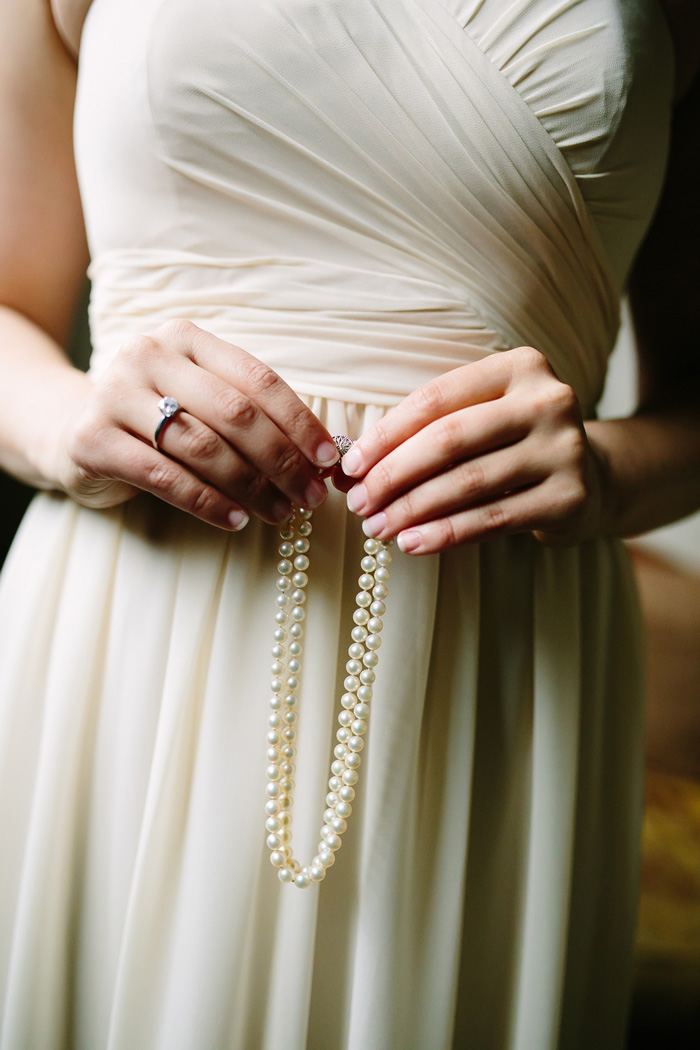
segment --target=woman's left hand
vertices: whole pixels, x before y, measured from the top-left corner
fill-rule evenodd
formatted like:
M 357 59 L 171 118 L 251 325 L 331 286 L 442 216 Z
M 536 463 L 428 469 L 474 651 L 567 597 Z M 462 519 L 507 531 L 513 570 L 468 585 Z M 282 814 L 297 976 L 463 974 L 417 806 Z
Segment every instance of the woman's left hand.
M 499 534 L 531 532 L 546 545 L 575 544 L 602 531 L 604 464 L 587 439 L 578 400 L 571 387 L 559 381 L 543 355 L 531 347 L 520 347 L 456 369 L 418 388 L 361 437 L 336 470 L 335 484 L 348 492 L 348 507 L 363 518 L 365 534 L 382 539 L 397 537 L 400 549 L 413 554 L 433 553 L 458 545 L 482 541 Z

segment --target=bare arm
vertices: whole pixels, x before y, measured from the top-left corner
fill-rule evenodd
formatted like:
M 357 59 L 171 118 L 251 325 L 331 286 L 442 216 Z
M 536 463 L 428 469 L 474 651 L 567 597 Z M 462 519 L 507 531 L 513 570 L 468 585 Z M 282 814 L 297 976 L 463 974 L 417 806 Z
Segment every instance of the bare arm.
M 77 72 L 55 29 L 47 0 L 6 0 L 0 7 L 0 37 L 3 41 L 3 61 L 0 65 L 0 140 L 4 144 L 0 176 L 0 369 L 3 410 L 0 414 L 0 465 L 32 484 L 51 485 L 49 462 L 55 426 L 60 426 L 62 409 L 54 411 L 55 406 L 73 407 L 83 398 L 88 380 L 70 364 L 63 349 L 68 334 L 85 273 L 87 254 L 72 151 L 72 116 Z

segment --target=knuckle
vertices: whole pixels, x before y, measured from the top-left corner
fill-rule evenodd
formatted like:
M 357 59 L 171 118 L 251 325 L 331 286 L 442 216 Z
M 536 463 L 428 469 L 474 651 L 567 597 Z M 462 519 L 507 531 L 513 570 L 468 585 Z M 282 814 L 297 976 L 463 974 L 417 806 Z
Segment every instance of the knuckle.
M 485 476 L 483 466 L 477 461 L 464 462 L 459 466 L 457 476 L 460 489 L 463 496 L 469 499 L 479 496 L 483 491 L 485 484 Z
M 304 462 L 302 455 L 296 447 L 292 445 L 284 445 L 275 454 L 271 464 L 270 473 L 270 477 L 278 477 L 297 472 L 303 468 Z
M 154 492 L 172 495 L 176 490 L 178 474 L 176 469 L 172 466 L 168 460 L 163 457 L 163 462 L 158 462 L 149 466 L 146 476 L 147 487 Z
M 254 393 L 259 395 L 272 393 L 281 386 L 283 382 L 278 374 L 270 367 L 259 361 L 254 361 L 250 366 L 247 373 L 247 384 Z
M 422 415 L 434 416 L 440 414 L 444 403 L 444 396 L 439 384 L 437 381 L 431 381 L 419 387 L 414 393 L 415 403 Z
M 187 428 L 182 435 L 183 450 L 186 457 L 196 461 L 203 461 L 207 462 L 217 457 L 220 450 L 220 438 L 209 428 L 192 426 Z
M 441 455 L 447 458 L 451 458 L 453 453 L 457 450 L 460 444 L 461 433 L 460 428 L 456 421 L 450 416 L 444 416 L 433 427 L 435 443 Z
M 237 429 L 245 429 L 251 426 L 257 416 L 259 411 L 253 401 L 242 393 L 230 388 L 226 388 L 216 392 L 213 400 L 214 408 L 218 415 L 227 426 Z
M 456 546 L 460 542 L 453 519 L 448 517 L 441 520 L 439 524 L 439 548 L 444 549 Z
M 191 342 L 196 333 L 200 331 L 194 323 L 185 318 L 179 317 L 167 320 L 155 330 L 154 335 L 158 341 L 165 345 Z
M 136 361 L 141 361 L 145 358 L 151 357 L 158 353 L 160 349 L 157 339 L 153 336 L 141 334 L 129 338 L 121 345 L 119 355 L 120 359 L 129 363 Z
M 498 501 L 486 504 L 480 509 L 480 516 L 482 527 L 484 532 L 490 534 L 497 534 L 502 532 L 508 527 L 508 516 L 502 503 Z
M 186 507 L 189 513 L 197 517 L 209 520 L 214 516 L 219 502 L 219 498 L 215 490 L 202 486 L 194 489 L 188 496 L 186 503 Z
M 531 346 L 522 346 L 517 348 L 513 352 L 517 357 L 520 367 L 529 372 L 543 370 L 547 372 L 552 371 L 545 356 L 538 350 Z

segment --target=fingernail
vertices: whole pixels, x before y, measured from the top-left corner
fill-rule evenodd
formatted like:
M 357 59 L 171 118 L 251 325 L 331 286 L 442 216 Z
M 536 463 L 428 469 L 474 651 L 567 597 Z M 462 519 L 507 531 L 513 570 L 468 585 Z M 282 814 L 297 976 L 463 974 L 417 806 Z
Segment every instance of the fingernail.
M 293 509 L 292 504 L 286 500 L 278 500 L 273 504 L 272 511 L 272 515 L 276 521 L 281 522 L 285 521 L 292 516 Z
M 350 511 L 357 513 L 361 513 L 367 502 L 367 491 L 365 485 L 361 483 L 354 486 L 347 494 L 347 505 Z
M 361 473 L 362 461 L 362 454 L 360 450 L 353 446 L 341 459 L 341 465 L 344 473 L 349 474 Z
M 398 546 L 402 552 L 409 553 L 421 546 L 422 538 L 420 532 L 413 530 L 409 530 L 399 534 L 396 541 Z
M 317 448 L 315 456 L 316 462 L 321 466 L 326 467 L 330 467 L 338 461 L 339 455 L 338 450 L 333 442 L 324 441 Z
M 386 528 L 387 520 L 385 512 L 380 512 L 365 520 L 362 524 L 362 529 L 365 535 L 371 538 L 375 538 L 381 534 Z
M 231 528 L 235 531 L 240 531 L 245 527 L 249 520 L 249 515 L 241 510 L 232 510 L 228 516 L 228 521 Z
M 327 494 L 327 490 L 325 486 L 321 481 L 315 479 L 310 482 L 305 491 L 304 500 L 307 508 L 314 509 L 318 507 L 325 501 Z

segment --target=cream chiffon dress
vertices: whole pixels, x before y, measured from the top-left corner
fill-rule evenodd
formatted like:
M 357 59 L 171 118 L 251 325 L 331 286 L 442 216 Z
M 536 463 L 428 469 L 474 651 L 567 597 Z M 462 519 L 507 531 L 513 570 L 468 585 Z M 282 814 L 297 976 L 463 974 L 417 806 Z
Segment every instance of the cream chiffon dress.
M 254 520 L 242 534 L 227 535 L 143 496 L 105 513 L 83 509 L 59 494 L 36 498 L 17 537 L 0 585 L 0 1050 L 609 1050 L 622 1046 L 635 916 L 641 744 L 638 632 L 634 591 L 623 549 L 612 539 L 552 551 L 523 534 L 424 558 L 394 557 L 379 670 L 357 801 L 338 861 L 324 883 L 304 892 L 278 883 L 264 840 L 265 745 L 275 593 L 277 531 Z M 665 24 L 649 0 L 94 0 L 83 36 L 76 117 L 77 158 L 91 249 L 93 374 L 101 374 L 126 338 L 183 315 L 270 363 L 300 392 L 331 431 L 358 435 L 419 384 L 450 368 L 523 343 L 538 346 L 592 414 L 616 333 L 620 288 L 659 194 L 669 125 L 671 58 Z M 318 841 L 363 539 L 358 521 L 334 492 L 314 516 L 294 829 L 299 856 L 312 857 Z

